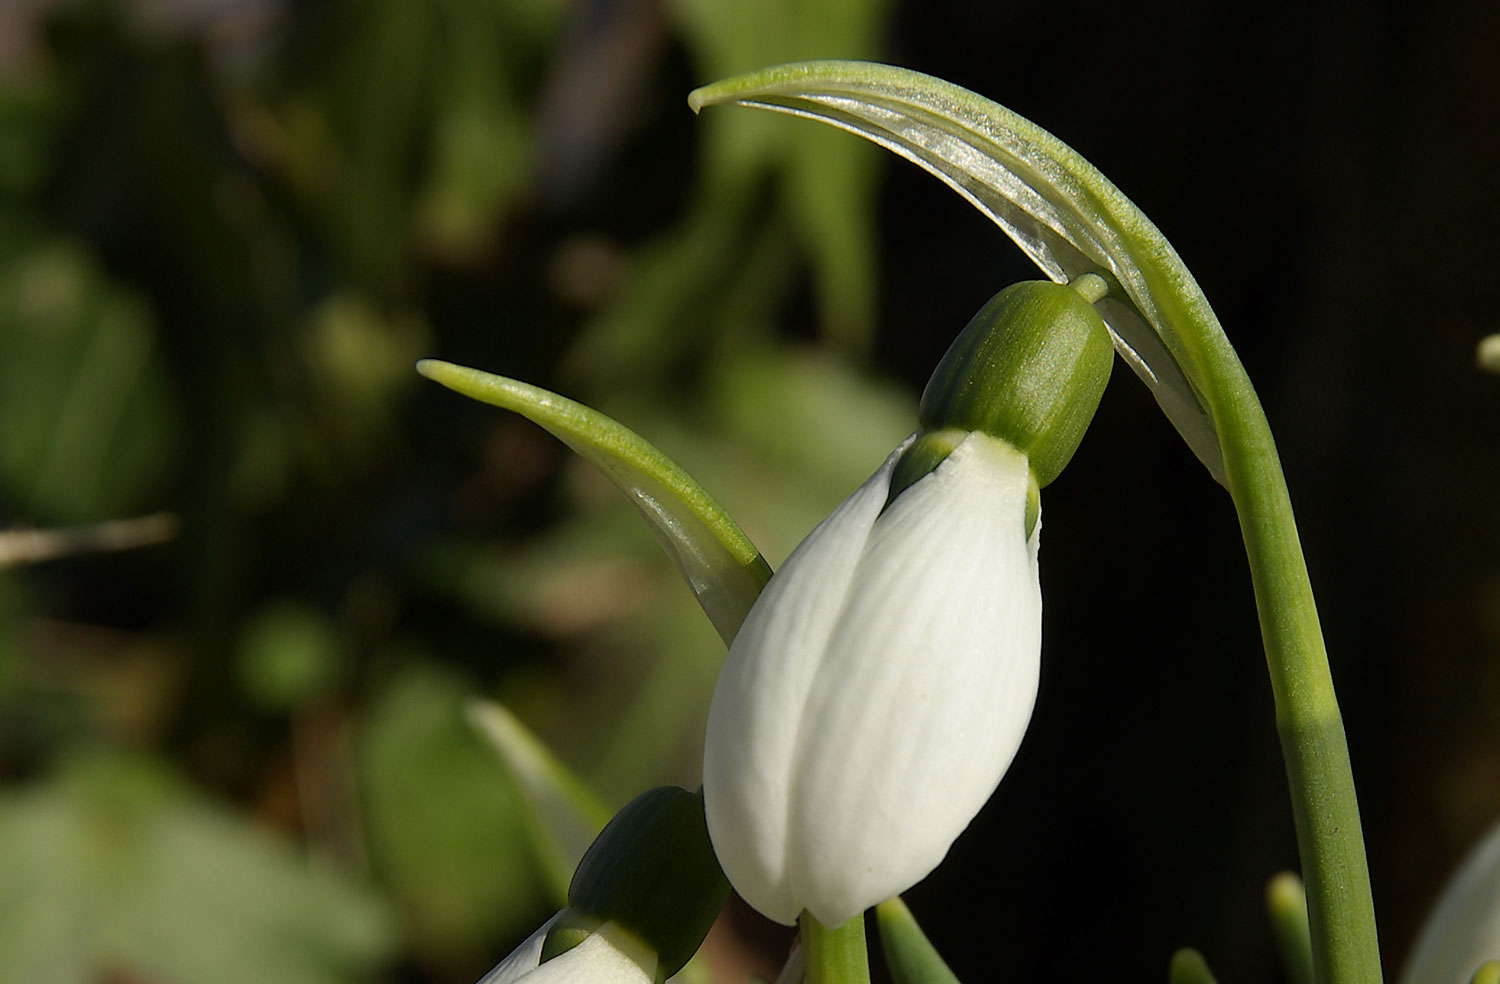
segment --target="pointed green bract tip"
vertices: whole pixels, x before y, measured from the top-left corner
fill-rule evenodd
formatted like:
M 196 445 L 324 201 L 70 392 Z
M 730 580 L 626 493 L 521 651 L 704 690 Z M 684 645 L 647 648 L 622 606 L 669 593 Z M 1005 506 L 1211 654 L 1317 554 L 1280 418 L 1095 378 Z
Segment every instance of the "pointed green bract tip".
M 731 641 L 772 571 L 743 530 L 686 471 L 635 432 L 597 410 L 547 390 L 516 380 L 437 360 L 425 359 L 415 365 L 420 374 L 469 398 L 521 414 L 547 430 L 604 472 L 627 496 L 652 527 L 724 641 Z
M 1099 404 L 1113 365 L 1114 343 L 1092 302 L 1109 289 L 1102 277 L 1089 274 L 1066 286 L 1044 281 L 1018 282 L 995 295 L 971 320 L 940 361 L 923 394 L 919 416 L 923 429 L 933 431 L 949 428 L 983 432 L 1002 439 L 1026 455 L 1039 485 L 1045 487 L 1060 473 L 1075 452 Z
M 1217 984 L 1203 956 L 1196 949 L 1184 948 L 1175 952 L 1169 966 L 1169 984 Z

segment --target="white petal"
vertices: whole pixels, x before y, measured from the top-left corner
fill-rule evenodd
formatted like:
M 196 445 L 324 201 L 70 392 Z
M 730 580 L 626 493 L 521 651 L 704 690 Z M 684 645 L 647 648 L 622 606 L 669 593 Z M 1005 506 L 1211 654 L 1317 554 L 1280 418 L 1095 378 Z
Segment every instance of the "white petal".
M 902 494 L 875 524 L 802 706 L 787 839 L 792 896 L 826 926 L 835 926 L 909 887 L 931 872 L 989 797 L 1018 749 L 1035 700 L 1040 664 L 1040 592 L 1036 563 L 1037 535 L 1027 540 L 1024 524 L 1029 472 L 1025 457 L 1001 441 L 973 433 L 937 469 Z
M 1443 892 L 1420 934 L 1401 977 L 1401 984 L 1467 984 L 1474 972 L 1486 961 L 1500 959 L 1500 825 L 1496 825 L 1466 858 Z
M 703 780 L 707 823 L 716 854 L 731 884 L 751 906 L 775 921 L 793 924 L 804 905 L 791 895 L 786 868 L 786 828 L 790 787 L 806 700 L 869 533 L 886 501 L 891 472 L 908 439 L 879 470 L 801 543 L 761 593 L 732 644 L 717 683 L 706 730 Z
M 549 919 L 510 954 L 489 971 L 477 984 L 512 984 L 528 972 L 538 967 L 546 935 L 563 913 L 559 912 Z
M 544 963 L 521 979 L 522 984 L 654 984 L 657 957 L 646 945 L 612 923 L 606 923 L 599 930 L 568 951 Z

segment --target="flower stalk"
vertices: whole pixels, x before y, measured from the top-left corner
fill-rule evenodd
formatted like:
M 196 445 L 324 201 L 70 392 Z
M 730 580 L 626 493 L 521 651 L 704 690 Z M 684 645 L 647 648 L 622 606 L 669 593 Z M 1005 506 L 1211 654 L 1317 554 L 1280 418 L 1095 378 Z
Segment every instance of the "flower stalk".
M 800 920 L 800 929 L 806 964 L 805 984 L 870 984 L 864 916 L 857 915 L 835 929 L 826 928 L 813 916 L 804 912 Z

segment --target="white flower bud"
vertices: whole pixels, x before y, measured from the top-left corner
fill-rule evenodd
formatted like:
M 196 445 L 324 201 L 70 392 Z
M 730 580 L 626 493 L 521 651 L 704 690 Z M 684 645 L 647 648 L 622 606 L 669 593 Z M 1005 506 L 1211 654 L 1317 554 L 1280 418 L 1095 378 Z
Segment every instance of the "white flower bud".
M 749 904 L 773 920 L 791 924 L 804 909 L 830 928 L 909 888 L 936 867 L 994 790 L 1019 746 L 1033 706 L 1039 674 L 1041 601 L 1036 562 L 1040 517 L 1028 536 L 1027 502 L 1032 479 L 1026 457 L 1001 440 L 976 432 L 961 440 L 940 464 L 885 504 L 901 449 L 806 539 L 767 585 L 733 642 L 713 698 L 706 737 L 704 788 L 709 835 L 728 879 Z

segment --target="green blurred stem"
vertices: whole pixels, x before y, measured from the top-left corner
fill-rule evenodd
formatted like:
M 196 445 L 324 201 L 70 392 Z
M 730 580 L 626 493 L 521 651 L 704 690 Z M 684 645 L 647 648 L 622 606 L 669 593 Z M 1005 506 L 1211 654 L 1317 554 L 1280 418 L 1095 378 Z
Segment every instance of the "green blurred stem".
M 1315 984 L 1312 947 L 1309 930 L 1306 894 L 1301 880 L 1294 873 L 1286 872 L 1273 877 L 1267 888 L 1267 905 L 1273 932 L 1289 984 Z
M 897 897 L 876 906 L 876 916 L 882 947 L 890 973 L 896 984 L 959 984 L 958 979 L 929 940 L 902 899 Z
M 863 913 L 854 917 L 836 929 L 827 929 L 809 913 L 803 912 L 800 919 L 801 936 L 806 969 L 805 984 L 869 984 L 870 980 Z
M 1285 480 L 1267 419 L 1246 372 L 1223 334 L 1203 332 L 1190 341 L 1208 344 L 1195 353 L 1211 384 L 1205 387 L 1222 450 L 1227 486 L 1235 504 L 1248 557 L 1274 697 L 1276 719 L 1286 765 L 1306 890 L 1316 979 L 1322 984 L 1377 984 L 1382 979 L 1372 895 L 1350 759 L 1318 616 Z
M 1184 948 L 1174 952 L 1169 965 L 1169 984 L 1216 984 L 1216 980 L 1201 953 L 1191 948 Z

